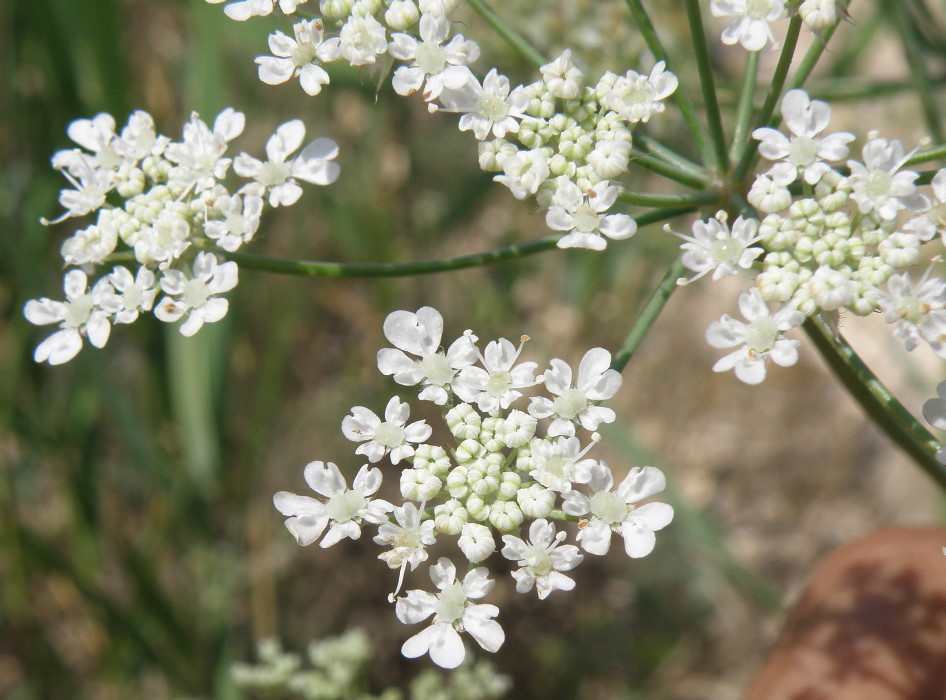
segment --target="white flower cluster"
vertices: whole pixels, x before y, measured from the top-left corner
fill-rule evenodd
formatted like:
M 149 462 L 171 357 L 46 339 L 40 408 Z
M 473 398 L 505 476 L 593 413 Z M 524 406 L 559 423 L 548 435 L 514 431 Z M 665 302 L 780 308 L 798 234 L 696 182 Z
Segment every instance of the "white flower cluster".
M 67 134 L 79 147 L 55 153 L 52 166 L 63 173 L 71 186 L 60 192 L 59 202 L 66 210 L 53 224 L 72 217 L 95 216 L 95 223 L 75 232 L 60 248 L 67 271 L 64 280 L 65 302 L 44 298 L 27 302 L 23 314 L 36 325 L 58 324 L 59 329 L 36 347 L 35 361 L 63 364 L 79 353 L 85 339 L 99 349 L 106 344 L 112 325 L 133 323 L 142 312 L 152 311 L 163 322 L 183 321 L 180 333 L 190 337 L 205 323 L 221 320 L 228 310 L 228 301 L 220 296 L 237 286 L 237 263 L 223 261 L 211 249 L 234 252 L 255 235 L 266 200 L 272 206 L 293 204 L 302 193 L 299 181 L 327 186 L 338 177 L 337 144 L 326 138 L 317 139 L 293 155 L 302 146 L 306 129 L 299 119 L 284 123 L 267 142 L 265 163 L 243 152 L 234 159 L 225 156 L 229 143 L 244 130 L 244 115 L 229 107 L 218 115 L 211 129 L 195 112 L 185 126 L 179 143 L 156 133 L 152 117 L 144 111 L 135 111 L 119 134 L 113 116 L 104 114 L 70 123 Z M 224 184 L 232 162 L 234 172 L 251 180 L 234 192 Z M 119 263 L 90 283 L 89 276 L 118 259 Z
M 479 165 L 520 199 L 535 197 L 551 229 L 564 232 L 558 246 L 603 250 L 607 239 L 622 240 L 636 233 L 636 222 L 627 214 L 608 214 L 622 189 L 611 181 L 629 169 L 633 126 L 664 110 L 664 100 L 676 90 L 678 80 L 660 61 L 647 76 L 631 70 L 621 76 L 608 72 L 594 85 L 586 85 L 568 50 L 541 69 L 541 79 L 529 85 L 513 87 L 508 78 L 492 68 L 481 81 L 469 67 L 481 53 L 475 42 L 453 33 L 449 17 L 456 0 L 324 0 L 318 4 L 322 17 L 295 22 L 292 37 L 278 30 L 269 37 L 270 56 L 257 57 L 260 80 L 273 86 L 297 77 L 307 94 L 316 95 L 331 80 L 323 65 L 342 59 L 354 67 L 380 64 L 386 55 L 400 63 L 392 72 L 392 86 L 399 95 L 421 94 L 430 110 L 460 113 L 459 129 L 472 132 L 479 143 Z M 272 0 L 241 0 L 226 5 L 225 12 L 236 20 L 273 12 Z M 294 13 L 297 3 L 279 3 L 286 14 Z
M 694 225 L 692 237 L 685 236 L 683 263 L 699 277 L 713 271 L 713 279 L 747 270 L 754 276 L 754 287 L 740 298 L 740 307 L 749 324 L 726 317 L 711 326 L 706 336 L 714 347 L 738 349 L 715 365 L 718 372 L 734 368 L 738 377 L 751 384 L 764 380 L 767 358 L 784 367 L 795 363 L 798 342 L 784 338 L 783 333 L 812 315 L 844 309 L 861 316 L 880 311 L 909 351 L 925 341 L 938 356 L 946 358 L 946 282 L 927 272 L 915 283 L 907 270 L 920 262 L 922 244 L 946 233 L 946 169 L 936 173 L 928 196 L 915 183 L 920 174 L 902 168 L 910 155 L 899 141 L 885 139 L 872 132 L 862 150 L 863 161 L 847 159 L 848 176 L 831 165 L 846 160 L 852 133 L 823 134 L 830 120 L 830 106 L 794 89 L 784 96 L 781 110 L 790 135 L 765 127 L 754 131 L 762 156 L 775 163 L 764 173 L 757 176 L 747 198 L 764 216 L 761 221 L 739 217 L 730 231 L 724 215 Z M 773 316 L 769 303 L 782 305 Z
M 610 368 L 611 354 L 599 347 L 586 352 L 575 374 L 566 362 L 555 358 L 541 375 L 535 362 L 518 362 L 522 348 L 505 339 L 489 342 L 481 352 L 475 336 L 468 330 L 445 351 L 440 348 L 444 320 L 436 310 L 427 306 L 415 312 L 397 311 L 387 316 L 383 332 L 393 346 L 378 353 L 378 369 L 401 385 L 419 387 L 419 398 L 440 406 L 454 444 L 442 446 L 428 442 L 433 430 L 424 420 L 409 422 L 409 406 L 395 397 L 388 402 L 383 418 L 359 405 L 342 421 L 342 432 L 370 463 L 362 466 L 349 488 L 335 463 L 311 462 L 303 473 L 316 498 L 279 491 L 273 502 L 286 519 L 286 526 L 301 545 L 331 546 L 344 538 L 358 539 L 367 524 L 378 528 L 373 541 L 386 548 L 378 558 L 400 573 L 394 596 L 397 618 L 407 625 L 433 618 L 429 626 L 403 643 L 402 653 L 411 658 L 429 653 L 436 665 L 456 668 L 466 656 L 460 633 L 467 631 L 482 648 L 495 652 L 505 641 L 496 606 L 479 602 L 495 586 L 483 564 L 501 545 L 500 554 L 518 567 L 512 573 L 518 592 L 536 591 L 541 600 L 555 590 L 571 590 L 575 583 L 566 573 L 582 561 L 581 549 L 596 556 L 608 553 L 613 533 L 622 538 L 626 554 L 637 559 L 652 552 L 656 531 L 670 523 L 674 510 L 665 503 L 638 504 L 665 489 L 665 476 L 655 467 L 634 468 L 616 487 L 608 464 L 585 456 L 598 440 L 597 426 L 615 420 L 614 411 L 598 404 L 614 396 L 621 386 L 621 374 Z M 461 578 L 452 560 L 441 556 L 428 572 L 437 592 L 414 589 L 397 598 L 407 568 L 413 571 L 428 558 L 428 548 L 443 537 L 455 537 L 459 556 L 471 566 Z M 398 475 L 403 503 L 400 507 L 378 497 L 383 471 L 375 465 L 385 460 L 402 467 Z M 514 407 L 527 388 L 543 385 L 547 396 L 532 396 L 525 411 Z M 563 544 L 569 533 L 556 527 L 554 520 L 576 522 L 576 544 Z M 578 430 L 592 432 L 584 446 Z
M 724 44 L 731 45 L 738 43 L 748 51 L 759 51 L 770 43 L 774 49 L 779 46 L 771 28 L 770 23 L 796 13 L 808 29 L 814 32 L 820 32 L 831 27 L 847 14 L 845 4 L 839 0 L 713 0 L 710 4 L 711 13 L 717 17 L 733 17 L 732 23 L 723 30 L 721 40 Z

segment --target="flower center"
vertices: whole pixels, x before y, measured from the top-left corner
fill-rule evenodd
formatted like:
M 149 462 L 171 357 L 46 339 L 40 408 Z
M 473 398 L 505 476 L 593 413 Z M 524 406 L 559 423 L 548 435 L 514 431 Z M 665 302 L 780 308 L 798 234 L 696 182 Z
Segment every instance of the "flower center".
M 605 491 L 594 494 L 590 500 L 590 508 L 593 515 L 603 521 L 611 525 L 621 522 L 626 516 L 629 511 L 628 505 L 618 496 L 610 492 Z
M 248 229 L 246 217 L 239 213 L 231 213 L 226 218 L 225 223 L 229 232 L 236 234 L 241 234 Z
M 547 548 L 537 545 L 530 545 L 525 550 L 523 559 L 528 567 L 532 570 L 537 577 L 549 575 L 553 568 L 552 561 L 549 552 Z
M 899 300 L 897 306 L 897 311 L 901 318 L 915 324 L 920 322 L 930 310 L 929 306 L 914 296 L 906 296 Z
M 869 174 L 866 186 L 866 193 L 872 199 L 886 198 L 890 192 L 892 184 L 892 176 L 889 172 L 881 170 L 875 170 Z
M 257 176 L 257 181 L 267 187 L 273 187 L 282 183 L 289 179 L 291 172 L 291 168 L 287 163 L 280 161 L 278 162 L 268 161 L 261 166 Z
M 792 140 L 790 148 L 789 160 L 793 165 L 803 167 L 810 165 L 816 161 L 817 155 L 817 144 L 812 138 L 805 136 L 798 136 Z
M 746 15 L 751 18 L 758 19 L 765 18 L 769 12 L 771 3 L 770 0 L 748 0 L 746 7 Z
M 767 353 L 773 347 L 779 332 L 774 318 L 770 316 L 761 316 L 750 323 L 746 331 L 745 340 L 747 347 L 759 354 Z
M 436 617 L 438 621 L 453 623 L 461 619 L 467 602 L 467 597 L 460 582 L 454 582 L 446 587 L 440 594 L 436 608 Z
M 508 107 L 504 98 L 498 95 L 487 94 L 480 97 L 477 102 L 476 109 L 476 113 L 480 116 L 492 122 L 498 122 L 509 116 Z
M 576 388 L 569 388 L 560 396 L 554 400 L 553 405 L 557 414 L 563 418 L 568 420 L 572 420 L 588 407 L 588 402 L 583 392 Z
M 297 45 L 290 50 L 290 58 L 296 67 L 301 67 L 307 65 L 315 60 L 317 54 L 315 45 L 309 43 L 302 43 Z
M 710 249 L 710 253 L 714 261 L 718 263 L 736 263 L 741 255 L 744 248 L 737 240 L 729 237 L 715 240 L 711 245 Z
M 366 499 L 357 491 L 348 491 L 333 496 L 326 505 L 326 511 L 330 518 L 336 522 L 341 523 L 347 522 L 358 516 L 359 512 L 363 511 L 367 504 Z
M 94 303 L 90 295 L 84 294 L 69 301 L 65 304 L 66 308 L 64 322 L 66 327 L 78 328 L 87 322 L 94 307 Z
M 123 293 L 122 298 L 123 310 L 135 310 L 140 306 L 143 299 L 143 289 L 136 283 L 132 283 L 126 287 Z
M 502 396 L 511 389 L 512 382 L 509 372 L 504 370 L 500 370 L 491 374 L 485 388 L 486 391 L 490 396 L 498 398 Z
M 417 65 L 425 74 L 432 75 L 443 71 L 447 62 L 447 56 L 445 51 L 438 43 L 425 41 L 418 44 L 416 48 L 415 59 Z
M 374 440 L 389 449 L 399 446 L 404 442 L 405 431 L 402 427 L 394 423 L 388 422 L 382 422 L 375 430 Z
M 198 279 L 191 279 L 186 282 L 183 291 L 183 299 L 189 308 L 196 308 L 202 306 L 210 296 L 210 292 L 205 282 Z
M 573 216 L 573 223 L 576 230 L 585 233 L 595 232 L 598 229 L 600 218 L 598 213 L 589 204 L 582 204 L 576 210 Z
M 437 386 L 442 386 L 451 382 L 454 376 L 454 372 L 447 359 L 443 354 L 438 353 L 425 356 L 420 363 L 421 370 L 427 378 L 430 383 Z

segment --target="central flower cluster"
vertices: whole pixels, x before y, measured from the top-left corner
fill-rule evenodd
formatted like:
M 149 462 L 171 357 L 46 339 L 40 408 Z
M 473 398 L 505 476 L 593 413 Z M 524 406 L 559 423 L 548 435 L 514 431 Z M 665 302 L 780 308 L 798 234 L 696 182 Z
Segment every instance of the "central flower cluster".
M 342 422 L 342 432 L 367 459 L 349 488 L 335 463 L 311 462 L 305 469 L 305 479 L 318 498 L 281 492 L 273 498 L 277 509 L 287 517 L 286 526 L 301 544 L 333 545 L 343 538 L 359 539 L 364 525 L 377 526 L 374 542 L 386 548 L 378 558 L 400 573 L 393 599 L 399 620 L 411 625 L 432 617 L 432 624 L 406 642 L 401 650 L 409 658 L 429 653 L 434 662 L 450 669 L 460 664 L 466 654 L 459 633 L 466 631 L 485 649 L 496 652 L 504 638 L 496 606 L 476 602 L 495 586 L 484 566 L 475 566 L 459 581 L 453 560 L 442 556 L 429 572 L 438 594 L 415 589 L 398 598 L 405 575 L 428 559 L 428 549 L 440 538 L 456 538 L 457 553 L 473 567 L 497 553 L 519 566 L 511 573 L 518 592 L 536 591 L 541 600 L 555 590 L 571 590 L 575 583 L 566 573 L 583 561 L 581 550 L 598 556 L 608 552 L 613 534 L 622 538 L 627 555 L 637 558 L 652 552 L 656 532 L 672 520 L 673 508 L 663 503 L 639 503 L 664 489 L 664 475 L 655 467 L 633 468 L 617 487 L 608 464 L 585 456 L 600 439 L 596 428 L 615 419 L 614 411 L 599 404 L 615 395 L 622 383 L 619 373 L 610 368 L 611 354 L 599 347 L 586 352 L 575 374 L 567 363 L 557 358 L 539 375 L 536 362 L 518 362 L 526 337 L 516 346 L 505 338 L 489 342 L 481 351 L 471 330 L 458 337 L 445 351 L 441 349 L 443 319 L 437 310 L 425 306 L 416 312 L 396 311 L 385 320 L 384 333 L 393 346 L 378 353 L 378 369 L 401 385 L 419 387 L 419 398 L 438 406 L 453 442 L 444 446 L 428 442 L 434 431 L 424 420 L 410 422 L 410 406 L 395 396 L 388 401 L 383 418 L 364 406 L 355 406 Z M 404 465 L 399 472 L 400 507 L 377 496 L 384 474 L 377 464 Z M 525 410 L 515 407 L 526 389 L 539 386 L 548 394 L 531 396 Z M 554 520 L 575 523 L 575 544 L 565 544 L 569 531 L 557 529 Z

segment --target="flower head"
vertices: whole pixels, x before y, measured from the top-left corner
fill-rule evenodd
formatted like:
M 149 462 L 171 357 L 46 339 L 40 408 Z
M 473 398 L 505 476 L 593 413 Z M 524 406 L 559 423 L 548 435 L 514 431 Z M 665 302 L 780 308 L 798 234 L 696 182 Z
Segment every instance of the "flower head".
M 556 534 L 554 525 L 544 519 L 536 519 L 531 525 L 529 531 L 529 543 L 513 535 L 503 535 L 504 546 L 502 553 L 504 557 L 517 562 L 520 568 L 512 573 L 517 582 L 517 592 L 528 592 L 535 586 L 539 598 L 544 599 L 554 590 L 573 590 L 575 581 L 562 573 L 576 567 L 584 559 L 575 545 L 561 545 L 565 537 L 564 531 Z

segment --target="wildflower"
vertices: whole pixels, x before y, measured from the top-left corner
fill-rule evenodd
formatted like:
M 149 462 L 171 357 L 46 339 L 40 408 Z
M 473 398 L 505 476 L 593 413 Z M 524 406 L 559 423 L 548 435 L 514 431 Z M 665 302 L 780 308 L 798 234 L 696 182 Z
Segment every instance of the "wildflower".
M 176 165 L 170 172 L 170 182 L 184 190 L 203 191 L 216 185 L 218 180 L 224 179 L 232 159 L 222 157 L 227 148 L 227 144 L 241 134 L 245 125 L 244 114 L 228 107 L 216 117 L 212 131 L 201 119 L 196 112 L 192 113 L 191 120 L 183 127 L 183 141 L 169 144 L 165 151 L 165 158 Z
M 179 329 L 183 336 L 192 336 L 206 323 L 217 322 L 225 316 L 228 310 L 228 301 L 218 295 L 231 290 L 236 286 L 238 279 L 237 264 L 231 261 L 218 263 L 213 253 L 201 252 L 195 258 L 192 269 L 193 275 L 189 277 L 179 270 L 168 270 L 164 272 L 160 284 L 161 288 L 168 296 L 164 297 L 155 308 L 154 314 L 159 320 L 170 323 L 187 317 Z
M 274 494 L 274 505 L 284 515 L 289 516 L 284 524 L 300 545 L 306 546 L 320 538 L 326 527 L 331 526 L 319 546 L 326 548 L 347 537 L 354 540 L 360 538 L 362 522 L 381 524 L 387 521 L 386 514 L 394 509 L 393 505 L 381 499 L 369 499 L 380 487 L 382 479 L 380 470 L 364 465 L 356 475 L 350 490 L 337 466 L 330 462 L 315 461 L 308 464 L 304 471 L 305 481 L 312 490 L 327 499 L 326 501 L 283 491 Z
M 290 205 L 295 203 L 303 193 L 296 179 L 320 185 L 329 185 L 337 179 L 341 167 L 332 161 L 338 155 L 338 146 L 332 139 L 320 138 L 311 142 L 294 158 L 287 160 L 301 145 L 305 136 L 305 127 L 301 120 L 296 119 L 282 124 L 268 140 L 266 146 L 267 162 L 263 162 L 242 152 L 234 161 L 234 170 L 241 176 L 253 178 L 256 182 L 243 188 L 249 193 L 263 196 L 267 195 L 271 206 Z
M 409 444 L 423 442 L 431 435 L 431 427 L 423 420 L 406 425 L 410 408 L 409 404 L 403 403 L 395 396 L 390 399 L 385 410 L 385 422 L 381 421 L 375 413 L 364 407 L 358 406 L 352 408 L 352 414 L 342 421 L 342 431 L 347 439 L 362 443 L 356 450 L 356 454 L 364 454 L 370 463 L 376 463 L 389 452 L 392 465 L 414 454 L 414 447 Z
M 612 398 L 621 387 L 622 379 L 618 372 L 610 368 L 611 354 L 603 348 L 593 348 L 584 355 L 579 365 L 576 384 L 572 386 L 573 373 L 569 365 L 557 358 L 551 361 L 551 368 L 544 373 L 545 387 L 557 398 L 533 397 L 527 411 L 535 418 L 554 418 L 546 433 L 551 437 L 560 435 L 571 436 L 575 435 L 575 422 L 580 423 L 586 430 L 596 430 L 600 424 L 612 422 L 615 417 L 614 410 L 591 403 Z
M 946 282 L 936 277 L 929 277 L 929 270 L 918 283 L 915 291 L 908 272 L 891 276 L 887 283 L 887 290 L 878 290 L 878 303 L 886 322 L 896 324 L 894 335 L 902 339 L 906 350 L 911 351 L 917 347 L 921 339 L 927 341 L 938 357 L 946 357 Z
M 783 0 L 712 0 L 710 8 L 714 17 L 734 16 L 735 20 L 722 32 L 721 39 L 725 45 L 733 45 L 739 43 L 748 51 L 759 51 L 770 41 L 775 49 L 779 46 L 768 23 L 785 16 L 785 8 Z
M 715 363 L 712 371 L 721 372 L 734 369 L 738 379 L 749 384 L 757 384 L 764 380 L 766 372 L 765 361 L 770 359 L 778 365 L 785 367 L 793 365 L 797 360 L 800 341 L 783 337 L 784 332 L 801 324 L 805 315 L 791 306 L 784 306 L 772 315 L 758 288 L 753 287 L 748 293 L 741 294 L 739 298 L 740 311 L 749 323 L 744 323 L 726 315 L 711 324 L 706 333 L 707 342 L 715 348 L 738 348 Z
M 481 85 L 469 69 L 464 67 L 468 75 L 459 88 L 445 86 L 440 96 L 443 110 L 462 113 L 459 123 L 460 131 L 472 131 L 476 139 L 481 141 L 486 139 L 490 133 L 497 138 L 504 138 L 507 133 L 516 133 L 519 128 L 519 121 L 523 116 L 529 104 L 529 97 L 521 86 L 511 91 L 509 80 L 506 76 L 499 74 L 495 68 L 491 69 Z
M 389 49 L 390 54 L 399 60 L 413 62 L 408 66 L 401 66 L 394 71 L 392 85 L 398 94 L 406 96 L 423 89 L 423 99 L 429 101 L 437 99 L 445 87 L 455 90 L 460 89 L 472 74 L 459 68 L 475 61 L 479 55 L 479 46 L 473 41 L 464 39 L 463 35 L 456 35 L 445 44 L 450 32 L 450 24 L 447 17 L 424 14 L 420 19 L 419 29 L 420 41 L 405 33 L 394 33 Z
M 692 226 L 693 237 L 673 232 L 668 227 L 664 228 L 685 241 L 681 247 L 684 252 L 682 259 L 684 266 L 696 273 L 691 279 L 680 278 L 678 284 L 688 284 L 711 272 L 713 281 L 725 276 L 738 274 L 740 270 L 749 270 L 754 261 L 764 250 L 760 247 L 749 247 L 760 240 L 758 233 L 759 221 L 738 216 L 730 231 L 725 212 L 719 211 L 715 217 L 704 221 L 696 221 Z
M 454 382 L 453 388 L 458 397 L 465 402 L 476 402 L 480 410 L 491 415 L 497 415 L 500 409 L 507 410 L 513 401 L 522 395 L 518 389 L 534 386 L 537 382 L 534 374 L 538 365 L 534 362 L 526 362 L 515 365 L 528 337 L 524 336 L 518 348 L 505 338 L 490 342 L 486 347 L 481 360 L 483 368 L 470 365 L 463 368 Z
M 554 525 L 543 519 L 536 519 L 530 526 L 528 543 L 513 535 L 504 535 L 502 555 L 506 558 L 517 562 L 520 568 L 511 573 L 517 582 L 516 591 L 524 593 L 530 591 L 535 586 L 539 599 L 544 599 L 554 590 L 572 590 L 575 586 L 574 580 L 560 572 L 573 569 L 582 561 L 583 557 L 575 545 L 560 545 L 566 536 L 563 531 L 556 534 Z
M 403 624 L 416 624 L 434 615 L 431 625 L 409 639 L 402 646 L 402 654 L 409 659 L 428 653 L 435 664 L 444 668 L 455 668 L 461 664 L 465 656 L 465 649 L 459 633 L 466 631 L 487 651 L 496 652 L 506 639 L 501 626 L 493 618 L 500 612 L 495 605 L 472 603 L 488 594 L 495 582 L 487 578 L 487 570 L 481 567 L 470 570 L 460 582 L 456 578 L 456 568 L 449 559 L 441 558 L 430 570 L 430 577 L 440 592 L 436 594 L 413 589 L 397 601 L 396 614 Z
M 622 537 L 627 555 L 633 558 L 641 558 L 651 553 L 655 545 L 656 537 L 654 533 L 669 524 L 673 517 L 673 507 L 663 503 L 635 504 L 664 490 L 666 483 L 665 475 L 658 469 L 650 466 L 633 468 L 618 487 L 612 491 L 613 477 L 608 466 L 602 463 L 595 470 L 588 485 L 593 494 L 589 497 L 574 490 L 565 496 L 563 507 L 566 513 L 580 517 L 591 516 L 579 524 L 580 529 L 577 539 L 585 551 L 597 555 L 605 555 L 609 550 L 612 531 Z
M 573 182 L 566 182 L 557 188 L 553 201 L 546 215 L 546 223 L 551 229 L 568 232 L 558 241 L 557 246 L 561 248 L 577 247 L 603 251 L 607 245 L 605 237 L 615 240 L 624 240 L 634 235 L 637 230 L 637 223 L 627 214 L 602 214 L 613 205 L 621 191 L 620 187 L 607 181 L 601 181 L 585 194 Z
M 899 171 L 910 155 L 904 153 L 903 145 L 897 140 L 888 140 L 874 136 L 865 145 L 862 151 L 864 162 L 849 160 L 848 165 L 852 171 L 848 181 L 852 190 L 851 196 L 856 202 L 861 213 L 866 214 L 873 212 L 883 221 L 893 220 L 902 208 L 914 211 L 922 211 L 927 204 L 926 198 L 916 190 L 914 183 L 919 174 L 912 171 Z
M 644 76 L 630 69 L 623 77 L 609 73 L 602 77 L 595 91 L 601 104 L 617 113 L 619 118 L 632 124 L 642 122 L 646 123 L 652 115 L 665 111 L 663 101 L 673 93 L 678 86 L 678 78 L 672 73 L 665 70 L 666 65 L 664 61 L 659 61 L 653 66 L 650 75 Z
M 269 48 L 273 55 L 256 57 L 260 81 L 270 85 L 276 85 L 284 83 L 292 77 L 298 77 L 303 90 L 308 94 L 313 96 L 319 94 L 323 85 L 328 84 L 331 78 L 319 62 L 326 63 L 336 60 L 339 55 L 339 41 L 336 37 L 325 41 L 324 36 L 324 27 L 321 20 L 303 20 L 293 25 L 294 38 L 290 38 L 282 32 L 277 30 L 269 37 Z

